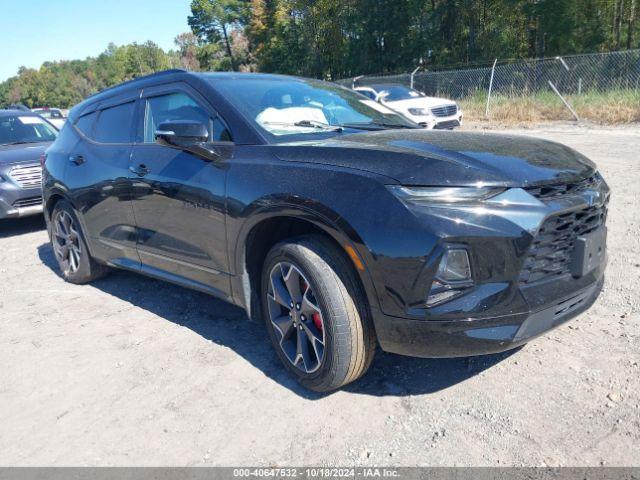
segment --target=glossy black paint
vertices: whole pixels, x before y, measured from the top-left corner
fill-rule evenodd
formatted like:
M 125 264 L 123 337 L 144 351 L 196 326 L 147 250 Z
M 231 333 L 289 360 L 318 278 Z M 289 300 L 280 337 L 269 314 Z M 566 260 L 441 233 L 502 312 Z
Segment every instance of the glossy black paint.
M 49 150 L 44 175 L 45 205 L 48 212 L 58 198 L 67 198 L 78 210 L 92 255 L 101 261 L 206 291 L 243 307 L 253 316 L 264 250 L 288 230 L 326 234 L 348 254 L 355 251 L 354 266 L 367 296 L 381 346 L 386 350 L 418 356 L 460 356 L 509 349 L 577 314 L 580 309 L 543 323 L 543 330 L 526 326 L 526 320 L 588 290 L 587 306 L 596 297 L 603 274 L 603 266 L 578 279 L 564 277 L 524 290 L 517 279 L 536 231 L 511 218 L 528 207 L 507 215 L 500 212 L 407 206 L 389 192 L 387 185 L 452 186 L 491 185 L 514 188 L 582 179 L 595 171 L 593 163 L 568 147 L 544 141 L 509 136 L 411 130 L 321 132 L 301 141 L 271 143 L 215 90 L 216 77 L 243 81 L 243 74 L 200 75 L 175 71 L 140 79 L 93 96 L 73 109 L 62 134 Z M 143 143 L 144 97 L 168 91 L 185 91 L 211 115 L 221 116 L 233 134 L 233 143 L 208 144 L 221 152 L 218 158 L 205 158 L 173 146 Z M 426 297 L 447 243 L 468 247 L 475 285 L 469 292 L 444 304 L 427 308 Z M 81 115 L 123 101 L 136 101 L 136 114 L 131 123 L 132 142 L 123 144 L 99 144 L 88 139 L 73 126 Z M 571 206 L 550 204 L 549 208 L 560 210 Z M 265 78 L 302 81 L 264 74 Z M 71 160 L 79 155 L 85 160 L 80 165 Z

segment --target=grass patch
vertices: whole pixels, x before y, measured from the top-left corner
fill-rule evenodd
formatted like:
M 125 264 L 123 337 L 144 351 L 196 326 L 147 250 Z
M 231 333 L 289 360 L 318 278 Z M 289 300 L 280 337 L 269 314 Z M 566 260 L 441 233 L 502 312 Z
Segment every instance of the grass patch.
M 640 90 L 628 89 L 630 90 L 614 90 L 606 92 L 586 92 L 579 95 L 569 95 L 565 97 L 581 119 L 591 121 L 595 123 L 613 125 L 640 122 Z M 490 106 L 489 120 L 504 123 L 540 122 L 554 120 L 572 120 L 573 116 L 554 92 L 550 91 L 529 95 L 512 96 L 496 95 L 492 96 Z M 458 101 L 464 111 L 466 120 L 485 120 L 485 112 L 487 96 L 485 92 L 480 92 L 474 96 Z

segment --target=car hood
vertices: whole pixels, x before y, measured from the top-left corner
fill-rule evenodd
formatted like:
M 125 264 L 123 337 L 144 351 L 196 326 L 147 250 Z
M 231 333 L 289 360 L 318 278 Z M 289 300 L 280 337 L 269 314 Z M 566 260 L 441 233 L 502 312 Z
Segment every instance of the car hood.
M 395 110 L 405 110 L 409 108 L 428 108 L 430 109 L 436 107 L 456 104 L 456 102 L 446 99 L 434 97 L 418 97 L 409 99 L 394 101 L 384 101 L 383 104 Z
M 587 177 L 595 170 L 595 165 L 583 155 L 561 144 L 528 137 L 479 133 L 396 129 L 336 136 L 326 140 L 278 144 L 275 153 L 283 160 L 314 163 L 361 170 L 388 177 L 404 185 L 443 186 L 447 185 L 470 186 L 481 182 L 488 185 L 514 187 L 573 181 Z
M 40 155 L 50 146 L 52 142 L 45 142 L 43 143 L 0 146 L 0 166 L 19 163 L 28 163 L 39 162 Z

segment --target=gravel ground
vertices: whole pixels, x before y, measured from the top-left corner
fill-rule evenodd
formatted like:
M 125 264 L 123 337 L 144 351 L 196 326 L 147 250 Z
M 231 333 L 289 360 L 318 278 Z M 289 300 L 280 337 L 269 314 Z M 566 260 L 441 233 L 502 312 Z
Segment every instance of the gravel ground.
M 595 160 L 613 189 L 609 226 L 610 262 L 605 290 L 591 311 L 514 352 L 468 359 L 424 360 L 379 353 L 369 373 L 359 383 L 325 397 L 304 392 L 284 374 L 261 326 L 246 321 L 243 311 L 204 295 L 121 271 L 88 287 L 65 284 L 54 270 L 54 261 L 40 218 L 0 223 L 0 465 L 300 465 L 304 464 L 371 465 L 546 465 L 557 466 L 640 465 L 640 311 L 639 128 L 611 129 L 554 125 L 516 132 L 564 142 Z

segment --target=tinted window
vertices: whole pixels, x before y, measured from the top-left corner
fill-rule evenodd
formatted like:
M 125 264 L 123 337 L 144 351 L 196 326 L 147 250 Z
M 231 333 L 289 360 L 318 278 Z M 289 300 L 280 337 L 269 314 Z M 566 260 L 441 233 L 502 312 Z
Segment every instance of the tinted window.
M 359 93 L 370 98 L 370 99 L 375 100 L 376 98 L 375 92 L 374 94 L 373 92 L 366 90 L 358 90 L 358 94 Z
M 147 102 L 145 125 L 145 143 L 154 143 L 154 133 L 160 124 L 167 121 L 178 120 L 191 120 L 200 122 L 209 127 L 210 120 L 209 115 L 192 99 L 187 95 L 183 93 L 174 93 L 170 94 L 149 98 Z
M 423 94 L 413 89 L 399 85 L 382 85 L 376 87 L 378 92 L 386 95 L 384 99 L 387 101 L 396 101 L 417 98 L 424 96 Z
M 17 116 L 6 116 L 0 117 L 0 144 L 36 143 L 56 140 L 57 133 L 56 130 L 38 116 L 19 115 Z
M 308 135 L 340 131 L 332 126 L 373 125 L 377 123 L 411 127 L 416 127 L 413 123 L 387 108 L 351 90 L 321 81 L 295 79 L 269 79 L 250 77 L 239 79 L 230 79 L 211 76 L 211 83 L 243 116 L 275 139 L 280 136 L 289 135 Z
M 97 117 L 97 112 L 93 112 L 83 116 L 78 119 L 75 125 L 84 135 L 90 138 L 93 138 L 93 128 L 95 124 L 95 121 Z
M 221 118 L 217 117 L 213 121 L 212 128 L 213 132 L 212 133 L 212 141 L 233 141 L 229 130 L 224 121 Z
M 210 140 L 215 141 L 231 141 L 231 135 L 225 123 L 219 118 L 211 119 L 208 113 L 194 100 L 185 93 L 173 93 L 149 98 L 147 102 L 144 135 L 144 139 L 145 143 L 154 143 L 155 139 L 154 133 L 160 124 L 167 121 L 180 120 L 188 120 L 197 121 L 206 125 L 210 133 Z
M 130 102 L 124 104 L 102 110 L 99 115 L 94 134 L 95 140 L 104 143 L 128 143 L 132 141 L 131 134 L 134 109 L 134 103 Z
M 56 110 L 34 110 L 34 112 L 43 117 L 48 119 L 52 118 L 56 119 L 60 119 L 64 118 L 60 111 Z

